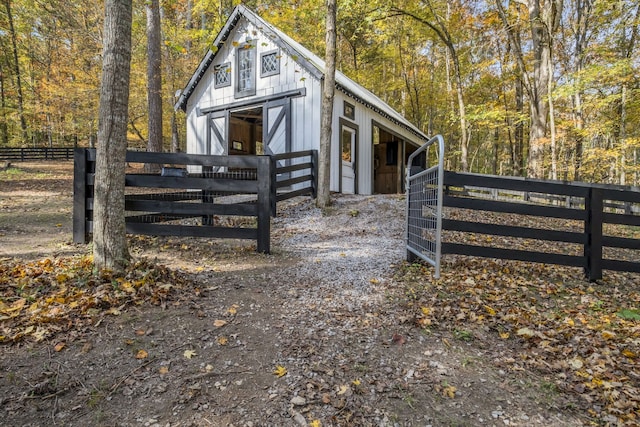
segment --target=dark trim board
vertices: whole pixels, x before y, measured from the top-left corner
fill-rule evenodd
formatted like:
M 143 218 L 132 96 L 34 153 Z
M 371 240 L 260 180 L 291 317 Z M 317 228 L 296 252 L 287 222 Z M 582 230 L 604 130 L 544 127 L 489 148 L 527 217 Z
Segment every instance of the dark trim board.
M 306 96 L 306 88 L 302 88 L 285 92 L 269 96 L 255 97 L 243 100 L 211 107 L 203 108 L 196 107 L 197 116 L 202 116 L 207 114 L 255 106 L 261 106 L 266 103 L 289 98 L 302 97 Z

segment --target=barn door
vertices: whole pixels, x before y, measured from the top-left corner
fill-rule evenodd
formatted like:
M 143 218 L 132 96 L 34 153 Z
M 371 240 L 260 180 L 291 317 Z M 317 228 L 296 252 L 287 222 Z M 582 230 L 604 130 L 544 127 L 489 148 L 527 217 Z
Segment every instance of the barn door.
M 357 134 L 355 129 L 343 124 L 341 127 L 340 141 L 341 149 L 341 192 L 344 194 L 355 194 L 357 190 L 356 186 L 357 148 Z
M 228 111 L 213 112 L 209 116 L 208 139 L 207 150 L 206 155 L 226 155 L 228 152 L 228 140 L 227 136 L 228 134 L 227 130 L 229 114 Z M 220 167 L 215 167 L 211 170 L 215 172 L 220 170 Z
M 291 152 L 291 125 L 290 102 L 289 97 L 284 99 L 267 102 L 264 107 L 263 134 L 263 140 L 265 153 L 270 155 Z

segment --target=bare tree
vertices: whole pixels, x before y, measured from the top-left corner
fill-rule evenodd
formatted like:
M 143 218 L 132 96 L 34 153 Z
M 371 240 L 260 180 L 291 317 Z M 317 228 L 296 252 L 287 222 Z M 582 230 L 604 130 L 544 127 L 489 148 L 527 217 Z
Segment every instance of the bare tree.
M 4 2 L 8 20 L 9 30 L 12 46 L 13 66 L 13 70 L 15 74 L 18 107 L 23 143 L 25 144 L 29 142 L 28 131 L 24 110 L 24 100 L 22 88 L 21 75 L 18 54 L 17 36 L 13 22 L 13 18 L 10 0 L 5 0 Z
M 331 204 L 330 195 L 330 171 L 332 128 L 333 110 L 335 87 L 336 41 L 336 0 L 327 0 L 326 5 L 327 14 L 326 19 L 326 40 L 325 67 L 324 82 L 321 113 L 321 124 L 320 147 L 319 153 L 317 205 L 320 207 L 326 207 Z
M 128 264 L 129 256 L 126 240 L 124 195 L 125 179 L 125 161 L 126 157 L 131 48 L 132 0 L 106 0 L 105 7 L 103 62 L 99 109 L 98 140 L 95 181 L 93 239 L 94 243 L 93 253 L 95 266 L 98 270 L 105 269 L 120 271 Z
M 147 151 L 152 152 L 161 152 L 163 139 L 162 98 L 162 77 L 161 68 L 162 64 L 161 55 L 161 26 L 159 0 L 150 0 L 146 2 L 147 24 L 147 81 L 148 87 L 147 91 L 148 105 L 148 132 Z M 149 164 L 145 167 L 149 171 L 154 168 Z

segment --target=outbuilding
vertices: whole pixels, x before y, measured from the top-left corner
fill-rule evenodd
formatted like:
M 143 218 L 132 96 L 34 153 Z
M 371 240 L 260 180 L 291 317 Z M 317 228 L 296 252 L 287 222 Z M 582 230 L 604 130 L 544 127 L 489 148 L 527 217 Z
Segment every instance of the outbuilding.
M 244 6 L 239 4 L 234 10 L 180 96 L 175 107 L 186 112 L 187 153 L 215 155 L 275 154 L 320 148 L 321 103 L 325 64 L 323 60 Z M 334 103 L 330 190 L 350 194 L 398 193 L 403 191 L 405 165 L 409 155 L 429 139 L 423 132 L 375 95 L 337 70 Z

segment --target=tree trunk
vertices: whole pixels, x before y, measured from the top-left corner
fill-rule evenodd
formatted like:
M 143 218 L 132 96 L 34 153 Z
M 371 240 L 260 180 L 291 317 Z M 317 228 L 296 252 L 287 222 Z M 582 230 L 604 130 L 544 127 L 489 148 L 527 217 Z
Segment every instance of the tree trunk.
M 323 208 L 329 206 L 331 202 L 330 195 L 331 146 L 332 132 L 333 107 L 335 90 L 336 37 L 336 0 L 326 0 L 326 47 L 325 60 L 326 66 L 323 84 L 323 92 L 321 112 L 321 128 L 319 158 L 318 177 L 317 206 Z
M 161 38 L 160 17 L 159 0 L 150 0 L 146 2 L 147 22 L 147 54 L 148 58 L 147 65 L 148 95 L 148 133 L 147 152 L 162 152 L 163 138 L 162 107 L 162 83 Z M 159 166 L 155 164 L 147 164 L 145 169 L 149 172 L 157 172 Z
M 528 0 L 530 22 L 534 57 L 533 66 L 533 77 L 531 90 L 530 109 L 531 120 L 529 142 L 529 151 L 527 176 L 535 178 L 544 178 L 544 149 L 547 124 L 548 106 L 546 99 L 548 92 L 548 74 L 550 58 L 548 35 L 542 17 L 540 0 Z
M 93 251 L 95 267 L 99 270 L 106 269 L 122 271 L 130 259 L 126 241 L 124 196 L 125 182 L 125 163 L 127 144 L 127 134 L 131 46 L 132 0 L 105 0 L 105 10 L 103 64 L 99 109 L 98 142 L 95 179 L 94 219 L 93 232 L 94 247 Z
M 7 110 L 5 90 L 4 91 L 5 83 L 3 69 L 1 62 L 0 65 L 0 144 L 3 146 L 8 146 L 9 140 L 9 134 L 8 129 L 7 116 L 6 112 Z
M 620 185 L 626 185 L 627 181 L 626 176 L 628 143 L 627 138 L 627 131 L 626 129 L 627 121 L 628 84 L 625 78 L 621 86 L 621 95 L 619 111 L 620 111 L 619 135 L 621 155 L 620 158 L 621 163 L 620 172 Z M 640 3 L 636 9 L 633 22 L 631 25 L 631 29 L 629 39 L 625 41 L 625 50 L 624 54 L 626 58 L 630 60 L 635 47 L 635 43 L 638 33 L 638 25 L 637 23 L 640 17 Z M 623 40 L 626 38 L 626 33 L 628 29 L 624 27 Z
M 572 98 L 573 104 L 573 111 L 575 131 L 575 136 L 574 174 L 573 179 L 577 181 L 581 180 L 581 173 L 584 137 L 583 132 L 585 125 L 582 99 L 583 91 L 581 81 L 581 77 L 585 61 L 584 53 L 587 47 L 589 26 L 588 25 L 591 19 L 593 4 L 592 0 L 576 0 L 575 8 L 574 35 L 574 44 L 576 60 L 576 68 L 573 73 L 577 76 L 576 87 L 578 88 Z
M 549 122 L 551 157 L 551 179 L 557 180 L 557 158 L 556 135 L 554 111 L 553 94 L 553 69 L 552 62 L 549 60 L 548 67 L 549 65 L 548 74 L 548 86 L 547 90 L 548 94 Z
M 14 28 L 13 19 L 11 8 L 10 0 L 4 0 L 8 20 L 10 36 L 12 44 L 12 52 L 14 64 L 13 65 L 15 76 L 19 119 L 22 132 L 22 144 L 29 144 L 28 129 L 24 112 L 24 99 L 22 89 L 21 74 L 19 62 L 17 40 L 17 35 Z
M 171 152 L 175 153 L 180 152 L 179 135 L 177 120 L 177 116 L 175 112 L 176 111 L 172 111 L 171 118 Z

